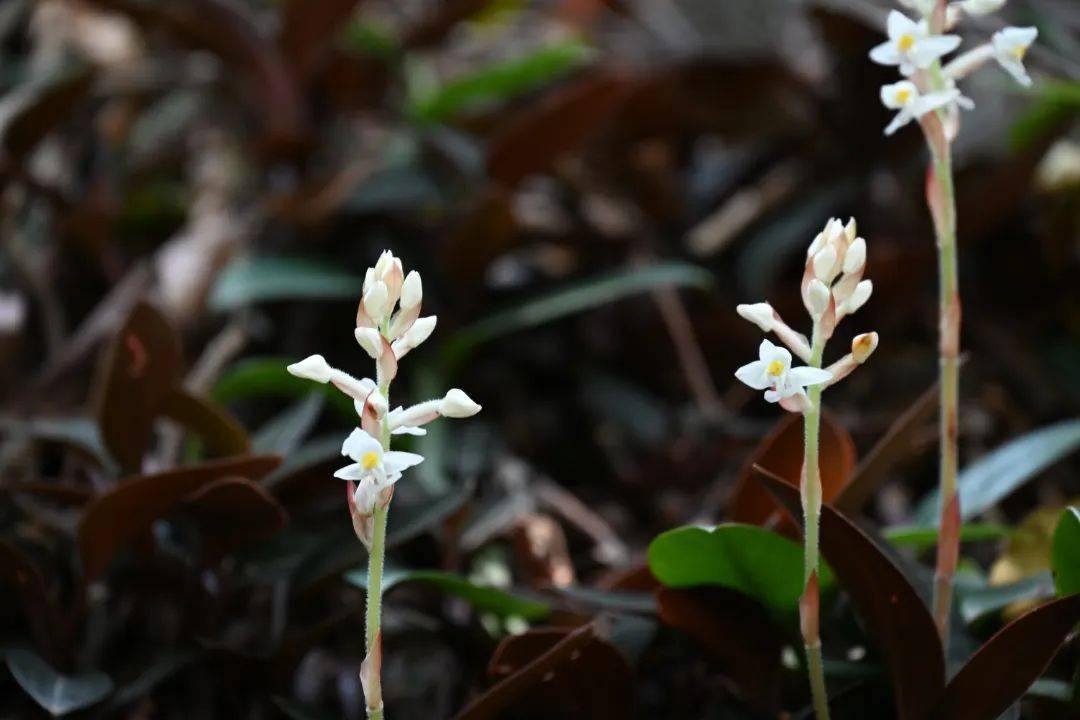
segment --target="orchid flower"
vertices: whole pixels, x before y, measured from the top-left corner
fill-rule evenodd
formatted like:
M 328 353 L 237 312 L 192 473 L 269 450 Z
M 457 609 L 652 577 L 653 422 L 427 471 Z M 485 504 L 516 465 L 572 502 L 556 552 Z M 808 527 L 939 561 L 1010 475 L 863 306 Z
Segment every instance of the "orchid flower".
M 1038 30 L 1033 27 L 1008 27 L 995 33 L 991 40 L 995 60 L 1022 85 L 1030 86 L 1032 82 L 1026 71 L 1023 60 L 1030 46 L 1038 36 Z
M 792 355 L 787 349 L 775 345 L 765 338 L 759 347 L 759 359 L 742 366 L 735 372 L 735 376 L 745 384 L 756 390 L 765 390 L 764 398 L 767 402 L 775 403 L 798 394 L 805 395 L 805 388 L 831 380 L 832 374 L 826 370 L 805 366 L 791 367 Z
M 388 450 L 384 450 L 381 442 L 360 428 L 355 428 L 345 441 L 342 448 L 342 454 L 352 459 L 353 463 L 342 468 L 334 473 L 335 477 L 356 483 L 353 499 L 356 510 L 363 514 L 372 514 L 382 493 L 392 488 L 405 470 L 422 462 L 424 458 L 416 453 Z
M 884 131 L 886 135 L 891 135 L 904 126 L 930 112 L 959 101 L 961 97 L 959 90 L 954 88 L 945 91 L 922 94 L 914 83 L 905 80 L 894 84 L 882 86 L 880 93 L 881 101 L 885 107 L 899 111 Z
M 878 64 L 899 66 L 901 74 L 909 77 L 917 70 L 924 70 L 940 58 L 956 49 L 962 40 L 956 35 L 931 35 L 927 20 L 914 21 L 899 11 L 894 10 L 889 13 L 887 21 L 888 40 L 874 47 L 870 53 L 870 58 Z

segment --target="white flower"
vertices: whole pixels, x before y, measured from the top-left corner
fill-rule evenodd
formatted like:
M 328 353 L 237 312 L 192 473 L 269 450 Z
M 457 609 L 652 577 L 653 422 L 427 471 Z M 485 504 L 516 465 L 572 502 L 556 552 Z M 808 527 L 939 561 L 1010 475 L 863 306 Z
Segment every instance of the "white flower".
M 761 302 L 763 303 L 745 304 L 739 304 L 736 309 L 738 314 L 743 318 L 755 324 L 764 332 L 771 332 L 775 326 L 775 313 L 772 307 L 769 303 Z
M 914 73 L 916 69 L 926 69 L 940 58 L 956 49 L 962 40 L 956 35 L 932 35 L 926 20 L 915 22 L 899 11 L 894 10 L 888 15 L 887 26 L 888 40 L 872 49 L 869 56 L 874 62 L 884 65 L 897 65 L 903 75 L 908 76 Z
M 965 13 L 973 16 L 991 14 L 1001 9 L 1005 4 L 1006 0 L 962 0 L 958 3 Z
M 992 41 L 994 56 L 998 63 L 1020 83 L 1025 86 L 1030 86 L 1032 82 L 1026 71 L 1023 62 L 1025 54 L 1038 35 L 1037 29 L 1033 27 L 1020 28 L 1016 27 L 1008 27 L 992 35 Z
M 902 81 L 897 83 L 883 86 L 880 94 L 882 102 L 886 108 L 900 110 L 885 130 L 885 135 L 891 135 L 898 129 L 932 111 L 958 101 L 961 96 L 958 89 L 953 88 L 945 91 L 921 94 L 916 86 L 911 81 Z
M 381 443 L 362 429 L 356 427 L 343 444 L 341 452 L 355 462 L 334 472 L 335 477 L 357 483 L 354 499 L 357 510 L 363 514 L 372 514 L 381 492 L 393 485 L 400 478 L 403 471 L 422 462 L 424 458 L 417 454 L 398 451 L 384 451 Z
M 441 402 L 440 409 L 440 414 L 445 417 L 456 418 L 460 418 L 469 417 L 476 414 L 481 410 L 481 406 L 474 401 L 463 391 L 456 388 L 452 388 L 445 395 Z
M 756 390 L 765 390 L 765 400 L 772 403 L 803 393 L 805 387 L 826 382 L 833 376 L 829 371 L 806 366 L 791 368 L 792 355 L 789 351 L 773 344 L 766 339 L 762 341 L 759 350 L 759 359 L 741 367 L 736 371 L 735 376 L 745 384 Z

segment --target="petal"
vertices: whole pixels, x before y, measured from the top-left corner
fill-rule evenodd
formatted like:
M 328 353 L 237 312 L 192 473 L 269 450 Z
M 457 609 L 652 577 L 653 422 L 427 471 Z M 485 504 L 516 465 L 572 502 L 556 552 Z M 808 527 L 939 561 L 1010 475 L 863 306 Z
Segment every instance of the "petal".
M 393 429 L 391 432 L 392 435 L 402 435 L 423 436 L 427 434 L 427 430 L 423 428 L 412 426 L 401 426 Z
M 887 33 L 890 39 L 894 40 L 904 34 L 909 33 L 916 36 L 922 33 L 918 23 L 897 10 L 891 10 L 887 19 Z
M 894 42 L 888 41 L 878 45 L 871 49 L 869 56 L 872 61 L 879 64 L 890 66 L 899 64 L 901 59 Z
M 763 390 L 769 387 L 770 383 L 767 378 L 765 370 L 767 363 L 761 360 L 758 360 L 747 364 L 739 368 L 735 373 L 736 378 L 753 389 L 758 390 Z
M 759 347 L 759 360 L 766 362 L 770 362 L 773 358 L 773 353 L 777 346 L 767 339 L 763 339 Z
M 918 42 L 910 54 L 911 60 L 917 67 L 925 69 L 938 59 L 956 49 L 960 43 L 960 37 L 955 35 L 931 36 Z
M 378 500 L 378 496 L 382 489 L 377 484 L 370 480 L 359 483 L 354 494 L 353 499 L 355 505 L 358 511 L 366 515 L 372 513 Z
M 888 136 L 893 134 L 900 128 L 908 124 L 913 118 L 912 114 L 905 108 L 899 112 L 885 129 L 884 134 Z
M 929 112 L 945 106 L 952 102 L 956 101 L 960 94 L 958 89 L 953 89 L 926 94 L 921 96 L 912 104 L 911 111 L 914 117 L 918 118 Z
M 366 477 L 368 474 L 359 463 L 354 463 L 341 468 L 334 473 L 334 477 L 344 480 L 348 480 L 359 481 Z
M 789 350 L 781 346 L 777 346 L 770 343 L 770 348 L 768 354 L 760 358 L 768 364 L 778 360 L 782 362 L 785 368 L 790 367 L 792 356 Z
M 400 474 L 403 470 L 417 465 L 423 461 L 424 457 L 418 454 L 414 453 L 399 451 L 389 451 L 385 453 L 383 460 L 388 475 Z
M 802 367 L 792 368 L 789 374 L 790 385 L 796 388 L 819 384 L 827 381 L 832 378 L 832 373 L 823 369 L 806 366 L 800 366 Z
M 355 428 L 346 439 L 342 446 L 342 454 L 358 461 L 361 456 L 368 452 L 375 452 L 381 457 L 383 453 L 381 443 L 361 428 Z
M 767 402 L 771 403 L 775 403 L 781 400 L 782 396 L 779 392 L 772 390 L 767 390 L 764 394 L 764 398 Z

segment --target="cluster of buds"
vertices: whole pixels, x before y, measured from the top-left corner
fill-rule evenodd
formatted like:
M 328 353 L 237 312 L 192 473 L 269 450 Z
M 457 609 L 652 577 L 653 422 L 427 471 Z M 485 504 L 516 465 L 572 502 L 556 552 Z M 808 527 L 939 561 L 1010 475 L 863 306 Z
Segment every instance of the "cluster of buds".
M 833 334 L 839 321 L 860 309 L 872 295 L 872 281 L 863 278 L 867 254 L 866 240 L 858 236 L 854 218 L 845 225 L 834 217 L 814 239 L 808 249 L 801 287 L 802 300 L 814 325 L 814 343 L 786 323 L 769 303 L 742 304 L 737 307 L 739 315 L 758 326 L 764 332 L 774 334 L 787 348 L 777 346 L 765 339 L 760 346 L 759 359 L 739 368 L 735 376 L 753 389 L 765 390 L 765 399 L 793 412 L 806 412 L 809 408 L 805 388 L 816 385 L 829 386 L 845 377 L 866 360 L 877 347 L 878 336 L 875 332 L 860 334 L 853 339 L 850 353 L 826 369 L 814 366 L 792 367 L 792 354 L 813 365 L 820 363 L 820 349 Z M 819 347 L 815 363 L 815 345 Z
M 420 275 L 415 271 L 404 275 L 400 260 L 387 250 L 366 274 L 356 319 L 355 340 L 376 363 L 376 379 L 358 378 L 330 366 L 322 355 L 313 355 L 287 367 L 292 375 L 324 384 L 330 383 L 352 399 L 359 419 L 359 425 L 344 442 L 341 453 L 353 462 L 337 471 L 334 476 L 347 481 L 347 497 L 354 527 L 359 538 L 367 545 L 371 541 L 372 517 L 377 507 L 385 507 L 391 500 L 394 486 L 404 470 L 420 463 L 424 459 L 419 454 L 389 450 L 391 435 L 424 435 L 423 425 L 439 417 L 463 418 L 474 415 L 482 409 L 460 389 L 450 389 L 444 397 L 427 401 L 405 408 L 390 409 L 388 398 L 390 385 L 397 373 L 399 360 L 430 337 L 436 323 L 436 316 L 420 317 L 423 292 Z
M 884 132 L 889 136 L 915 119 L 920 121 L 930 113 L 941 110 L 949 138 L 955 136 L 959 122 L 959 108 L 971 109 L 975 104 L 962 94 L 955 83 L 992 59 L 1024 86 L 1032 84 L 1023 63 L 1026 52 L 1038 35 L 1035 27 L 1007 27 L 993 34 L 990 40 L 962 54 L 943 65 L 943 58 L 960 46 L 961 37 L 948 33 L 966 16 L 984 15 L 1000 10 L 1006 0 L 965 0 L 948 4 L 943 0 L 900 0 L 901 4 L 919 14 L 917 21 L 896 10 L 889 12 L 886 28 L 888 40 L 871 49 L 870 58 L 878 64 L 897 66 L 904 80 L 881 87 L 881 101 L 888 108 L 898 112 Z

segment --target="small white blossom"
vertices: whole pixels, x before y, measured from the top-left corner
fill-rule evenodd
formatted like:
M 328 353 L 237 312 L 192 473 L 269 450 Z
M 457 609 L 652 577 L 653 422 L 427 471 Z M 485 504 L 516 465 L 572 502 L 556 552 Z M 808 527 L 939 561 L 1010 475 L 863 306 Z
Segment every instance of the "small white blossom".
M 1033 27 L 1020 28 L 1016 27 L 1008 27 L 992 35 L 992 42 L 995 60 L 1021 84 L 1025 86 L 1030 86 L 1032 82 L 1025 69 L 1023 61 L 1028 49 L 1038 35 L 1037 29 Z
M 763 303 L 745 304 L 739 304 L 736 309 L 738 314 L 743 318 L 755 324 L 764 332 L 771 332 L 775 326 L 775 313 L 772 307 L 769 303 L 761 302 Z
M 918 69 L 926 69 L 940 58 L 956 49 L 962 40 L 956 35 L 931 35 L 927 20 L 915 21 L 898 11 L 894 10 L 889 13 L 887 21 L 888 40 L 872 49 L 869 57 L 875 62 L 883 65 L 898 66 L 901 73 L 906 76 L 910 76 Z
M 456 388 L 451 388 L 446 394 L 442 400 L 440 407 L 440 414 L 446 417 L 457 418 L 469 417 L 476 414 L 481 410 L 481 406 L 475 402 L 463 391 Z
M 357 510 L 363 514 L 372 514 L 382 492 L 392 486 L 401 476 L 403 471 L 420 463 L 424 458 L 418 454 L 398 451 L 384 450 L 380 442 L 362 429 L 356 427 L 343 444 L 341 453 L 355 462 L 336 471 L 333 475 L 340 479 L 357 482 L 354 500 Z
M 766 391 L 764 396 L 766 401 L 774 403 L 796 395 L 804 394 L 806 387 L 826 382 L 833 376 L 826 370 L 806 366 L 791 368 L 792 354 L 786 349 L 775 345 L 766 339 L 762 341 L 759 350 L 759 359 L 740 367 L 735 374 L 738 379 L 753 389 Z
M 1005 4 L 1007 0 L 962 0 L 958 3 L 962 10 L 966 13 L 974 16 L 990 14 L 999 11 Z
M 897 83 L 883 86 L 880 93 L 882 102 L 887 108 L 899 111 L 884 131 L 886 135 L 890 135 L 900 128 L 930 112 L 955 102 L 960 98 L 960 92 L 955 88 L 945 91 L 921 94 L 916 86 L 911 81 L 902 81 Z

